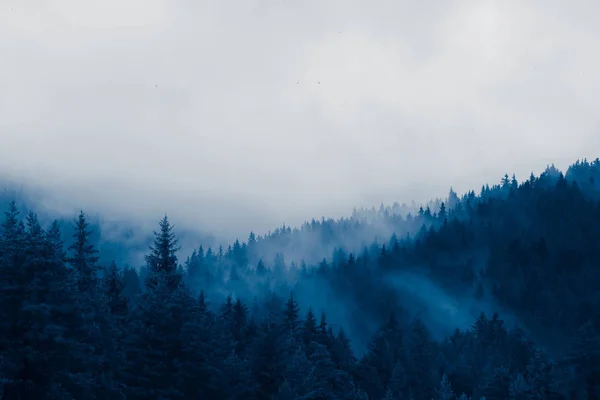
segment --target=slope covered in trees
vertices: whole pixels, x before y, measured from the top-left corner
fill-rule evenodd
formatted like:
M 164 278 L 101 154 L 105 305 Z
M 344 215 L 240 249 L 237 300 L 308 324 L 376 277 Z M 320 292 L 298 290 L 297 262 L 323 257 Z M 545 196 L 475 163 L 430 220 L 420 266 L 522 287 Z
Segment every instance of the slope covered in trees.
M 350 219 L 312 221 L 295 230 L 285 226 L 263 237 L 250 234 L 246 243 L 238 240 L 224 248 L 199 247 L 190 255 L 181 254 L 176 233 L 167 217 L 162 218 L 140 270 L 103 261 L 86 214 L 80 213 L 68 231 L 57 222 L 42 224 L 34 212 L 24 212 L 12 201 L 6 208 L 0 236 L 0 391 L 2 398 L 103 399 L 425 399 L 600 399 L 600 203 L 600 160 L 573 164 L 564 176 L 553 167 L 523 182 L 505 176 L 499 184 L 460 196 L 451 191 L 447 199 L 411 210 L 400 206 L 356 211 Z
M 103 214 L 95 210 L 86 213 L 86 218 L 91 234 L 89 240 L 99 251 L 99 264 L 108 266 L 113 260 L 119 265 L 130 265 L 138 267 L 144 263 L 144 258 L 149 244 L 153 242 L 152 231 L 154 222 L 121 215 Z M 73 215 L 79 210 L 71 206 L 77 201 L 70 201 L 61 195 L 33 186 L 21 185 L 9 180 L 5 180 L 0 177 L 0 215 L 7 211 L 10 202 L 15 201 L 19 212 L 25 215 L 30 211 L 34 211 L 42 225 L 48 225 L 55 220 L 61 225 L 62 233 L 65 238 L 70 238 L 76 227 L 70 223 Z M 223 240 L 200 229 L 183 229 L 179 226 L 178 235 L 183 251 L 189 252 L 201 242 L 206 246 L 214 246 Z

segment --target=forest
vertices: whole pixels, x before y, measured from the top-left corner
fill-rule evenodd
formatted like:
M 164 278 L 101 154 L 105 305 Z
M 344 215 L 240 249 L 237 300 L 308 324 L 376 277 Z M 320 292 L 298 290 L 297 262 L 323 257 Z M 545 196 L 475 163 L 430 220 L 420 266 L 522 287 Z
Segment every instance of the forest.
M 447 197 L 422 205 L 397 205 L 355 210 L 349 218 L 311 220 L 298 227 L 282 226 L 261 236 L 251 232 L 246 239 L 221 246 L 199 242 L 188 254 L 182 251 L 176 226 L 164 215 L 149 242 L 130 244 L 126 237 L 112 239 L 110 247 L 83 210 L 71 221 L 41 219 L 35 211 L 35 202 L 17 198 L 6 199 L 0 237 L 0 398 L 5 399 L 77 399 L 402 400 L 600 399 L 600 159 L 576 161 L 564 174 L 553 166 L 520 182 L 506 174 L 498 183 L 460 194 L 451 189 Z

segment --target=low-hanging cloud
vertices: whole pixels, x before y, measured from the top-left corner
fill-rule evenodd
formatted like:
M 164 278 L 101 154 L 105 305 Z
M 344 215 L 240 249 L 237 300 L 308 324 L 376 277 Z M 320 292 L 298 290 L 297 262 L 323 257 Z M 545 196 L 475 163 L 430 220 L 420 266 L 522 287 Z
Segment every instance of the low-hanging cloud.
M 52 188 L 76 206 L 143 216 L 170 213 L 177 224 L 202 225 L 205 230 L 245 237 L 250 228 L 263 232 L 283 222 L 293 225 L 311 217 L 347 215 L 353 207 L 395 201 L 423 200 L 445 194 L 451 184 L 460 192 L 496 180 L 507 171 L 523 178 L 553 162 L 562 168 L 579 157 L 595 158 L 600 144 L 596 105 L 600 84 L 600 45 L 594 17 L 599 11 L 595 2 L 489 1 L 450 3 L 442 2 L 309 0 L 300 2 L 155 0 L 19 2 L 8 0 L 0 5 L 0 172 L 9 177 Z

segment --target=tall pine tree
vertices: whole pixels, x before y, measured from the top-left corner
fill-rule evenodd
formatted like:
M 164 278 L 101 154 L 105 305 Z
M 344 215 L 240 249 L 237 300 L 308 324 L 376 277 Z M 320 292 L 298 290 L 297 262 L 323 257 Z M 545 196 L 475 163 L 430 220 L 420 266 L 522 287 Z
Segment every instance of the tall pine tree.
M 154 233 L 155 237 L 153 245 L 149 247 L 151 251 L 145 258 L 149 271 L 149 275 L 146 281 L 147 287 L 151 290 L 157 290 L 162 283 L 168 290 L 172 291 L 178 288 L 181 282 L 181 277 L 177 270 L 178 265 L 178 261 L 176 253 L 180 248 L 178 246 L 178 240 L 173 232 L 173 227 L 169 222 L 166 215 L 159 223 L 160 231 Z
M 94 290 L 97 285 L 97 268 L 96 264 L 99 260 L 98 251 L 90 241 L 91 230 L 88 230 L 89 224 L 86 219 L 85 213 L 81 210 L 78 218 L 74 220 L 74 225 L 75 231 L 73 235 L 75 241 L 69 248 L 72 255 L 67 259 L 74 269 L 77 276 L 77 284 L 80 292 L 85 293 Z

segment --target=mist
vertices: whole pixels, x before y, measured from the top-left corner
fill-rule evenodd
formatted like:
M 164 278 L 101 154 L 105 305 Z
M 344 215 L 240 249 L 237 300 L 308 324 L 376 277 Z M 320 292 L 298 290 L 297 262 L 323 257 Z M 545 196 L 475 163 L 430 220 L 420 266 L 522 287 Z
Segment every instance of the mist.
M 474 399 L 559 393 L 565 398 L 597 398 L 598 357 L 600 264 L 600 124 L 597 107 L 600 84 L 600 4 L 585 2 L 486 0 L 476 2 L 316 0 L 290 2 L 177 0 L 29 1 L 3 0 L 0 9 L 0 213 L 0 356 L 0 397 L 12 398 L 306 398 L 317 396 L 354 400 L 404 398 L 427 399 L 452 391 Z
M 280 225 L 296 226 L 314 217 L 342 217 L 356 207 L 427 200 L 445 195 L 450 185 L 460 193 L 486 182 L 495 182 L 506 172 L 523 177 L 551 162 L 563 169 L 574 159 L 588 157 L 600 146 L 595 94 L 600 90 L 600 50 L 595 3 L 488 1 L 449 6 L 438 2 L 378 1 L 366 11 L 362 3 L 331 0 L 274 4 L 253 0 L 243 4 L 152 0 L 105 1 L 95 4 L 63 0 L 46 3 L 7 1 L 0 7 L 0 48 L 5 60 L 0 67 L 0 175 L 47 189 L 62 203 L 107 214 L 119 214 L 153 220 L 167 212 L 176 225 L 231 237 L 245 237 L 251 229 L 262 234 Z

